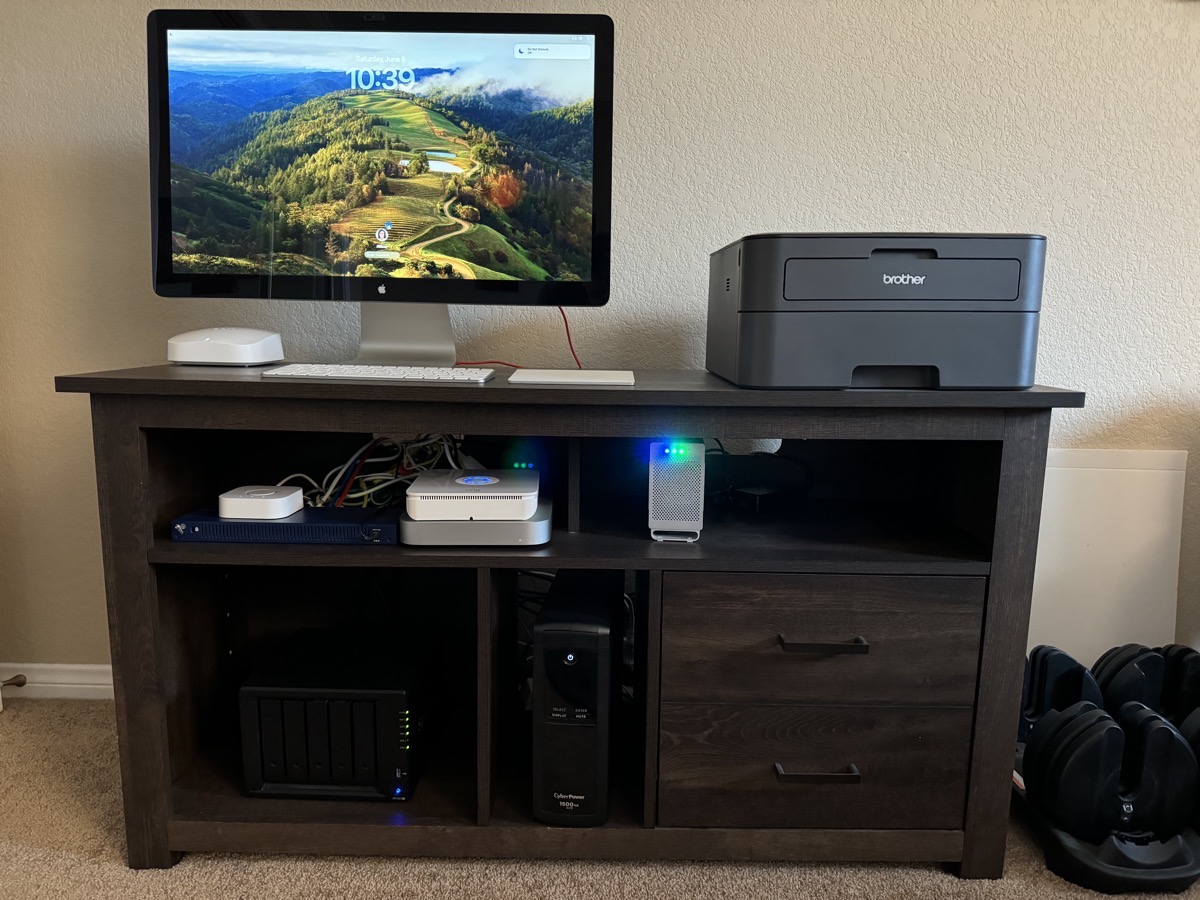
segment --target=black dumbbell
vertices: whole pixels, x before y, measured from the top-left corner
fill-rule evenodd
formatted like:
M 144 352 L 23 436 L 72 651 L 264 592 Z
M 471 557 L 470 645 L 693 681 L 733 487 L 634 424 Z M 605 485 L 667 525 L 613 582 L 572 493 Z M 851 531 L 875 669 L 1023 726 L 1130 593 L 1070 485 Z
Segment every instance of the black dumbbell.
M 1139 702 L 1157 711 L 1160 707 L 1164 683 L 1165 661 L 1162 652 L 1139 644 L 1127 644 L 1104 653 L 1093 667 L 1092 672 L 1103 695 L 1105 709 L 1114 714 L 1127 702 Z
M 1051 646 L 1041 645 L 1031 651 L 1027 660 L 1022 696 L 1022 712 L 1018 732 L 1018 741 L 1026 741 L 1033 726 L 1048 710 L 1062 710 L 1079 701 L 1089 701 L 1099 706 L 1103 705 L 1102 695 L 1090 671 L 1064 651 Z
M 1157 709 L 1179 726 L 1200 706 L 1200 653 L 1187 645 L 1172 644 L 1159 648 L 1165 663 L 1162 689 L 1161 704 Z
M 1048 711 L 1031 731 L 1023 763 L 1026 790 L 1030 801 L 1060 829 L 1087 843 L 1099 843 L 1111 833 L 1134 834 L 1161 841 L 1180 833 L 1192 817 L 1200 768 L 1195 754 L 1183 734 L 1161 715 L 1138 702 L 1125 703 L 1115 716 L 1083 701 L 1062 711 Z

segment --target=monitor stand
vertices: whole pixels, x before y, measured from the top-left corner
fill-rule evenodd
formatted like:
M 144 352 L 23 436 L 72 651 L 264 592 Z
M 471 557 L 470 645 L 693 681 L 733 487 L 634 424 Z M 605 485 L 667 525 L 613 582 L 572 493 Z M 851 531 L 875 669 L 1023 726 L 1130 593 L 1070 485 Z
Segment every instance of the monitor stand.
M 451 366 L 456 363 L 456 352 L 447 304 L 399 302 L 361 302 L 360 351 L 354 362 L 377 365 L 385 364 L 398 365 Z

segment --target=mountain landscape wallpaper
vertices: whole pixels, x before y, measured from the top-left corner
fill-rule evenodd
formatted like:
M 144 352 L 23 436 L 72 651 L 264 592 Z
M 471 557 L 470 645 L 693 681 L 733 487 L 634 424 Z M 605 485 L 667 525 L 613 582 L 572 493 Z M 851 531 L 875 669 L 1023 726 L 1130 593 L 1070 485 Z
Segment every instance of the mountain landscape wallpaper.
M 521 58 L 523 35 L 319 35 L 319 50 L 313 34 L 180 31 L 168 34 L 173 269 L 183 273 L 589 281 L 591 274 L 593 126 L 592 64 L 588 58 Z

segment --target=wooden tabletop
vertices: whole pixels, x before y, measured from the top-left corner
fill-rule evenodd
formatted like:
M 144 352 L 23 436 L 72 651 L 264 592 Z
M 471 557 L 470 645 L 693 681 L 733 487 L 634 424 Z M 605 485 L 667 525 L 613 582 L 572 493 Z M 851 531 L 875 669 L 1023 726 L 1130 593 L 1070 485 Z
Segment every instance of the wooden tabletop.
M 462 402 L 503 404 L 673 406 L 923 408 L 1083 408 L 1086 395 L 1082 392 L 1038 385 L 1026 390 L 938 390 L 922 389 L 768 390 L 740 388 L 703 370 L 636 370 L 634 386 L 583 386 L 508 384 L 509 368 L 496 367 L 496 378 L 484 384 L 430 384 L 262 379 L 261 368 L 162 365 L 149 367 L 60 376 L 55 379 L 56 391 L 77 393 L 209 397 L 256 397 L 285 399 L 382 400 L 402 402 Z

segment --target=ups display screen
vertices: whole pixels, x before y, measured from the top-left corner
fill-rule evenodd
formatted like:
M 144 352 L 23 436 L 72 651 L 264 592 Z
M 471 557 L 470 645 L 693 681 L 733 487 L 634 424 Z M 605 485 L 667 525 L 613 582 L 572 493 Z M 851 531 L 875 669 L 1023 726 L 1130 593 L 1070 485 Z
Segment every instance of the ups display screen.
M 607 296 L 611 109 L 611 29 L 611 21 L 597 16 L 494 16 L 398 14 L 212 13 L 159 12 L 151 15 L 152 158 L 156 196 L 156 281 L 164 293 L 228 292 L 234 295 L 515 302 L 602 303 Z

